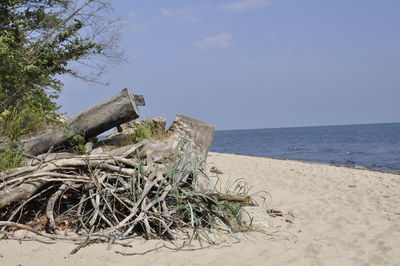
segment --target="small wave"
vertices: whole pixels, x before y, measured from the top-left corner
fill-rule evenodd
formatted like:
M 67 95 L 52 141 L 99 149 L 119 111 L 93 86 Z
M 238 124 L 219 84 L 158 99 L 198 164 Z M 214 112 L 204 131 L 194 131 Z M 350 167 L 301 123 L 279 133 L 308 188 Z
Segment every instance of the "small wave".
M 304 148 L 295 146 L 294 148 L 293 146 L 293 150 L 304 150 L 302 149 Z

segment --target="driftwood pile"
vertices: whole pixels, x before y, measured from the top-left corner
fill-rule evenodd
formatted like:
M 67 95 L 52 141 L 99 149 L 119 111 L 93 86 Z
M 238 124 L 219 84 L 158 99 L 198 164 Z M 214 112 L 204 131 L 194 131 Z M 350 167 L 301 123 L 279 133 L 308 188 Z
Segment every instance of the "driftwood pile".
M 226 202 L 230 200 L 215 193 L 204 171 L 204 163 L 214 135 L 214 127 L 198 120 L 184 116 L 178 115 L 168 130 L 164 132 L 165 120 L 153 119 L 154 127 L 158 132 L 163 132 L 163 137 L 157 140 L 146 139 L 137 143 L 115 148 L 116 139 L 123 133 L 123 124 L 139 117 L 137 105 L 144 105 L 143 97 L 134 95 L 125 88 L 121 93 L 67 120 L 66 126 L 58 130 L 51 130 L 22 142 L 22 150 L 30 157 L 25 166 L 0 175 L 0 230 L 6 237 L 13 230 L 24 229 L 49 238 L 79 241 L 90 241 L 94 240 L 113 241 L 139 235 L 149 238 L 159 237 L 173 240 L 179 232 L 189 234 L 190 239 L 201 233 L 200 228 L 209 228 L 219 224 L 231 231 Z M 78 134 L 86 140 L 86 154 L 79 154 L 68 150 L 68 139 Z M 96 141 L 96 136 L 116 126 L 121 134 L 114 134 L 108 139 Z M 231 201 L 242 203 L 249 203 L 251 198 L 236 196 Z M 191 234 L 183 228 L 191 228 Z

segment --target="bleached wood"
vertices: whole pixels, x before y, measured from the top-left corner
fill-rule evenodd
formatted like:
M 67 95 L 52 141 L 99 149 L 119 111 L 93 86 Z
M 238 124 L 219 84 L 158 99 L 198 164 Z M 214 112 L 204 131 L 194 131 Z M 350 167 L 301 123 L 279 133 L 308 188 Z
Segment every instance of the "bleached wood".
M 117 95 L 91 107 L 84 111 L 70 118 L 66 123 L 66 128 L 55 131 L 52 130 L 26 140 L 23 140 L 22 147 L 25 152 L 32 155 L 36 155 L 47 152 L 52 147 L 62 144 L 66 141 L 66 137 L 76 135 L 81 135 L 87 138 L 94 137 L 112 128 L 137 118 L 140 116 L 133 95 L 128 89 L 124 89 Z

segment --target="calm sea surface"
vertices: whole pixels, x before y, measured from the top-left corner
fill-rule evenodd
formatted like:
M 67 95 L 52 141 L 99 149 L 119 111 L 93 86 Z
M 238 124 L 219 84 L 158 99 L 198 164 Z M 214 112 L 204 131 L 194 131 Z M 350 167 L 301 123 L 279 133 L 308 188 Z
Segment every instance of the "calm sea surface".
M 265 129 L 239 130 L 219 131 L 217 130 L 211 150 L 215 152 L 238 154 L 265 157 L 298 160 L 343 165 L 355 167 L 364 167 L 379 170 L 400 170 L 400 123 L 391 123 L 389 124 L 379 124 L 357 125 L 312 127 Z

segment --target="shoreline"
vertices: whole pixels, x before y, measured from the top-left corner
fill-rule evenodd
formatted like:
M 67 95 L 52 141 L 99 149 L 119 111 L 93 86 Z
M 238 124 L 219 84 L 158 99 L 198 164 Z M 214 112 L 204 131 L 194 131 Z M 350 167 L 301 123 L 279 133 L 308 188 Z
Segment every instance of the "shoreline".
M 207 170 L 213 165 L 225 173 L 218 176 L 222 186 L 242 177 L 249 185 L 254 186 L 252 192 L 267 191 L 272 200 L 267 207 L 283 212 L 283 217 L 271 217 L 266 215 L 270 228 L 269 235 L 257 232 L 239 233 L 235 234 L 235 241 L 229 241 L 217 246 L 195 250 L 178 252 L 163 248 L 143 255 L 131 256 L 121 256 L 114 251 L 130 253 L 134 252 L 143 253 L 163 244 L 160 240 L 144 240 L 140 238 L 129 241 L 130 247 L 115 245 L 111 250 L 107 250 L 107 244 L 94 244 L 81 249 L 75 256 L 68 253 L 77 246 L 64 241 L 58 241 L 53 244 L 45 244 L 34 241 L 3 240 L 0 244 L 0 265 L 92 265 L 96 266 L 121 265 L 131 265 L 133 260 L 138 265 L 273 265 L 400 265 L 400 176 L 388 173 L 304 162 L 210 152 L 207 162 Z
M 342 165 L 338 163 L 331 163 L 314 161 L 310 161 L 297 159 L 285 158 L 281 158 L 267 157 L 254 155 L 246 154 L 233 153 L 229 153 L 210 151 L 209 154 L 211 153 L 220 154 L 230 155 L 245 156 L 255 158 L 262 158 L 275 160 L 284 161 L 291 161 L 307 163 L 312 164 L 323 165 L 353 169 L 358 170 L 366 170 L 384 173 L 388 173 L 393 174 L 400 175 L 400 168 L 398 169 L 387 169 L 383 170 L 370 168 L 363 166 L 356 165 L 354 166 L 346 165 Z

